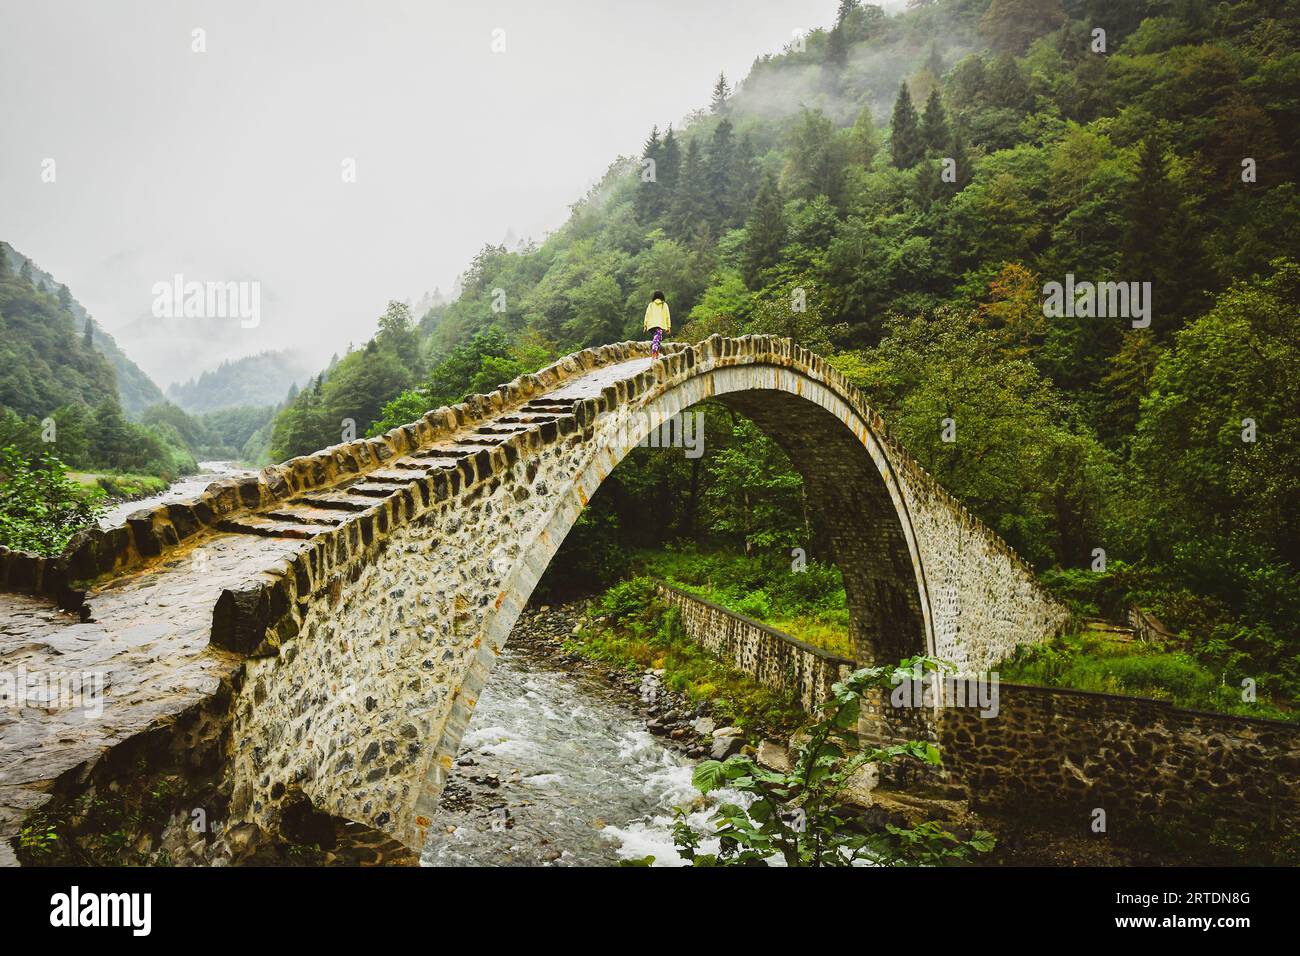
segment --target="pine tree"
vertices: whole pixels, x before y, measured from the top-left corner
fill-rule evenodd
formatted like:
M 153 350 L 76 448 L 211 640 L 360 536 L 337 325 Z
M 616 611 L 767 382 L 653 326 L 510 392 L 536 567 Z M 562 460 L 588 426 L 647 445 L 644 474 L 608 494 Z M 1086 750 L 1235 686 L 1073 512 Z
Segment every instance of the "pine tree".
M 1030 103 L 1030 91 L 1024 75 L 1014 57 L 1009 54 L 1004 54 L 996 59 L 987 73 L 987 90 L 990 101 L 995 105 L 1021 111 L 1026 110 Z
M 1197 274 L 1202 253 L 1175 186 L 1169 179 L 1165 145 L 1157 135 L 1148 135 L 1139 145 L 1137 177 L 1129 191 L 1124 218 L 1128 225 L 1121 252 L 1125 281 L 1150 281 L 1159 323 L 1153 320 L 1152 331 L 1159 337 L 1166 336 L 1182 323 L 1178 322 L 1199 310 L 1201 294 L 1195 285 L 1187 281 L 1187 276 Z
M 712 93 L 711 111 L 715 114 L 720 114 L 725 110 L 729 98 L 731 94 L 731 90 L 728 84 L 724 73 L 720 73 Z
M 932 157 L 949 155 L 951 142 L 951 131 L 949 127 L 939 91 L 936 87 L 930 94 L 920 125 L 921 138 L 924 143 L 928 155 Z
M 0 282 L 8 277 L 8 259 L 4 244 L 0 242 Z
M 752 289 L 758 288 L 762 271 L 776 263 L 786 238 L 786 227 L 783 202 L 775 176 L 769 172 L 760 186 L 746 224 L 746 236 L 743 259 L 743 271 L 746 284 Z
M 19 271 L 19 277 L 26 285 L 31 285 L 32 279 L 32 273 L 30 260 L 25 259 L 22 264 Z
M 643 175 L 644 165 L 637 171 L 638 181 L 638 189 L 635 195 L 635 209 L 639 221 L 646 225 L 655 217 L 663 187 L 659 180 L 659 165 L 662 158 L 662 145 L 657 124 L 643 146 L 642 159 L 653 161 L 654 179 L 648 179 Z
M 94 342 L 94 336 L 93 323 L 91 319 L 87 318 L 83 331 L 83 343 L 87 350 L 93 348 Z
M 906 82 L 900 88 L 891 119 L 891 154 L 894 166 L 901 169 L 908 169 L 916 165 L 925 156 L 925 144 L 922 138 L 917 116 Z
M 663 138 L 657 172 L 658 181 L 664 188 L 659 201 L 663 204 L 661 211 L 666 210 L 671 193 L 677 186 L 681 168 L 681 156 L 680 143 L 676 136 L 673 128 L 670 124 Z
M 131 443 L 131 430 L 122 413 L 116 398 L 104 398 L 96 407 L 94 415 L 94 425 L 91 436 L 90 451 L 93 460 L 97 463 L 110 468 L 120 467 L 127 457 L 127 453 Z
M 707 226 L 710 202 L 705 170 L 701 155 L 698 138 L 692 138 L 688 145 L 685 158 L 674 194 L 670 217 L 676 238 L 685 239 L 698 235 L 703 227 Z
M 725 228 L 732 223 L 736 215 L 736 147 L 733 134 L 733 126 L 729 120 L 723 118 L 715 129 L 711 142 L 705 172 L 708 196 L 712 206 L 711 220 L 714 225 Z
M 840 0 L 837 12 L 836 22 L 836 26 L 842 26 L 851 14 L 859 8 L 859 0 Z
M 961 109 L 979 106 L 983 103 L 987 95 L 987 78 L 984 60 L 980 55 L 971 55 L 960 62 L 953 71 L 949 81 L 948 91 L 952 102 L 960 113 Z
M 71 311 L 71 298 L 70 293 L 66 284 L 60 284 L 58 294 L 58 301 L 61 308 L 65 311 Z

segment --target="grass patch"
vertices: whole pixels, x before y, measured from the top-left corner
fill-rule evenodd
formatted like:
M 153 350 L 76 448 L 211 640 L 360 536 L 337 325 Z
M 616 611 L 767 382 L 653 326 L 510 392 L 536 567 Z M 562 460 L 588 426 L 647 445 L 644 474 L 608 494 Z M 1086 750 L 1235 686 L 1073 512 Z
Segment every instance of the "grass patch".
M 1117 638 L 1113 633 L 1087 627 L 1077 633 L 1063 635 L 1043 644 L 1024 646 L 997 667 L 1001 679 L 1012 682 L 1166 700 L 1179 707 L 1243 716 L 1293 720 L 1300 716 L 1296 712 L 1281 708 L 1262 695 L 1256 702 L 1243 702 L 1240 688 L 1227 684 L 1190 654 Z
M 91 498 L 129 500 L 146 497 L 164 492 L 170 486 L 167 481 L 157 476 L 125 473 L 95 473 L 69 472 L 68 477 L 89 493 Z
M 640 577 L 614 586 L 602 596 L 592 610 L 597 620 L 565 641 L 565 650 L 636 673 L 652 668 L 665 670 L 662 679 L 666 687 L 683 695 L 693 703 L 709 702 L 715 721 L 739 727 L 752 739 L 762 736 L 787 737 L 807 719 L 791 695 L 762 686 L 747 675 L 717 660 L 686 636 L 677 610 L 668 608 L 658 596 L 653 579 Z
M 702 553 L 670 550 L 637 552 L 633 564 L 643 573 L 670 583 L 734 612 L 758 620 L 814 646 L 850 660 L 854 655 L 845 590 L 838 568 L 811 560 L 798 572 L 782 554 L 751 557 L 720 552 Z

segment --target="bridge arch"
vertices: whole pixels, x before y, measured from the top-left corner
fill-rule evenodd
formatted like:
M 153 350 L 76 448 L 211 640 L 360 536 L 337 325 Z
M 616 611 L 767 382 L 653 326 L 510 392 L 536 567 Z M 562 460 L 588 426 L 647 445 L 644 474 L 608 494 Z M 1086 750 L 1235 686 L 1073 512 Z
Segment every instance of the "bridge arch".
M 818 356 L 773 337 L 715 339 L 673 349 L 653 363 L 636 342 L 579 353 L 544 371 L 390 433 L 286 463 L 263 475 L 262 514 L 240 520 L 264 533 L 278 522 L 319 520 L 324 508 L 347 507 L 347 520 L 317 535 L 257 589 L 224 601 L 231 631 L 252 646 L 235 711 L 232 812 L 273 828 L 287 790 L 299 790 L 320 810 L 387 832 L 413 848 L 422 847 L 474 704 L 511 629 L 548 564 L 588 501 L 631 448 L 664 422 L 706 399 L 727 404 L 755 422 L 787 452 L 808 483 L 810 502 L 821 509 L 844 578 L 858 660 L 883 662 L 926 651 L 967 669 L 985 666 L 1019 643 L 1043 639 L 1061 623 L 1062 610 L 1046 597 L 1016 555 L 953 500 L 901 450 L 859 393 Z

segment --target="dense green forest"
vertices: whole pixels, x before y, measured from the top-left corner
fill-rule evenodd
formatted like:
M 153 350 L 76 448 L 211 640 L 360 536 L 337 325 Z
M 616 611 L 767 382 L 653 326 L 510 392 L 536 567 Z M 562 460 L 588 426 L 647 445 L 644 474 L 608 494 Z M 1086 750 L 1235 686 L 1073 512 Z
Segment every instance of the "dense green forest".
M 1294 694 L 1300 685 L 1300 336 L 1300 201 L 1295 184 L 1300 155 L 1300 7 L 1280 0 L 921 0 L 899 15 L 844 0 L 835 24 L 756 62 L 736 89 L 720 76 L 708 108 L 648 134 L 641 156 L 619 159 L 546 241 L 515 250 L 486 246 L 463 275 L 461 296 L 414 318 L 394 302 L 374 339 L 315 380 L 275 420 L 272 455 L 281 459 L 339 441 L 345 418 L 373 434 L 585 346 L 638 336 L 641 313 L 652 289 L 665 290 L 683 340 L 748 332 L 785 334 L 825 354 L 872 399 L 912 454 L 1082 608 L 1112 613 L 1135 599 L 1163 616 L 1226 681 L 1250 675 Z M 770 557 L 796 545 L 825 558 L 794 467 L 748 422 L 707 407 L 706 454 L 699 460 L 635 451 L 603 488 L 555 568 L 599 581 L 623 573 L 632 547 L 729 545 Z M 1078 310 L 1050 319 L 1043 305 L 1047 282 L 1150 282 L 1150 326 Z M 942 441 L 941 420 L 955 421 L 957 441 Z

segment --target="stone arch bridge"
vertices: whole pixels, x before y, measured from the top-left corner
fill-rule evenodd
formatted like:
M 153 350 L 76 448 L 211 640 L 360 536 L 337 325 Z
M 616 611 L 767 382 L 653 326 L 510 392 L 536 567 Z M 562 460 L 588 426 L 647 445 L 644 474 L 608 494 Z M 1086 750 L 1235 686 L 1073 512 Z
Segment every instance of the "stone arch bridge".
M 569 355 L 548 368 L 374 438 L 342 444 L 265 469 L 259 476 L 215 482 L 199 498 L 133 514 L 123 527 L 82 533 L 59 559 L 0 552 L 5 591 L 0 607 L 0 658 L 35 667 L 94 660 L 109 676 L 99 717 L 24 710 L 20 729 L 0 725 L 0 837 L 134 736 L 164 729 L 191 741 L 216 740 L 229 819 L 275 829 L 291 800 L 306 798 L 315 810 L 383 832 L 410 848 L 421 846 L 475 700 L 530 593 L 586 503 L 631 447 L 664 422 L 703 399 L 724 403 L 751 419 L 789 453 L 822 515 L 845 582 L 857 659 L 867 663 L 928 651 L 968 672 L 985 669 L 1018 645 L 1042 640 L 1059 629 L 1067 616 L 1010 548 L 955 501 L 896 443 L 860 393 L 822 358 L 782 338 L 713 338 L 695 345 L 671 344 L 656 362 L 641 342 L 609 345 Z

